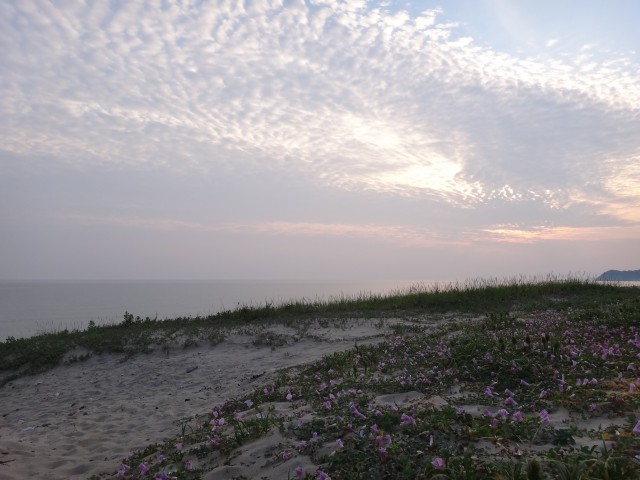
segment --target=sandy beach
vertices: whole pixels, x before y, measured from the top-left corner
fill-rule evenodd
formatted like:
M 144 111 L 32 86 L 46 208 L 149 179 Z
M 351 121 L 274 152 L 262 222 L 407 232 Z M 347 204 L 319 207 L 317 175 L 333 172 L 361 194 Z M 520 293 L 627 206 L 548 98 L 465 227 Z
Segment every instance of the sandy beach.
M 145 445 L 173 437 L 179 432 L 180 419 L 209 412 L 214 405 L 247 392 L 266 382 L 280 369 L 318 360 L 324 355 L 351 348 L 357 343 L 362 344 L 381 341 L 393 320 L 382 324 L 377 320 L 354 320 L 345 328 L 332 328 L 313 323 L 306 338 L 298 338 L 291 328 L 273 326 L 252 334 L 231 333 L 222 343 L 214 346 L 204 345 L 186 348 L 176 347 L 169 350 L 137 355 L 131 358 L 115 355 L 96 355 L 85 361 L 61 366 L 39 375 L 20 378 L 0 388 L 0 479 L 15 480 L 29 478 L 84 479 L 93 475 L 108 474 L 111 479 L 121 460 Z M 289 341 L 276 347 L 259 342 L 265 332 L 272 332 Z

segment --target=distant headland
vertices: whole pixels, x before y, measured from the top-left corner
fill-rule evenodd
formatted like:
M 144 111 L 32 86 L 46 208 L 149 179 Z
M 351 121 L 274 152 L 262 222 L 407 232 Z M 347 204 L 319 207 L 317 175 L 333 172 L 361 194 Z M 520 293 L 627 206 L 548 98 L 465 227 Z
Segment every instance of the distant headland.
M 640 281 L 640 270 L 622 270 L 624 271 L 616 270 L 608 270 L 596 278 L 596 281 Z

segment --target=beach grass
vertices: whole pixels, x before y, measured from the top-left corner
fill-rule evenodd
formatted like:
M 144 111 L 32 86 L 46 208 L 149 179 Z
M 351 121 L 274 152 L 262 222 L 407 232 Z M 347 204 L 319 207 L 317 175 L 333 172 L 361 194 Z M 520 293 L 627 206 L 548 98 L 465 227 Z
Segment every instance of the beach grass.
M 0 386 L 19 376 L 39 373 L 62 363 L 82 360 L 101 353 L 123 353 L 127 355 L 149 352 L 159 345 L 169 344 L 177 338 L 184 339 L 185 345 L 206 342 L 215 343 L 222 340 L 221 330 L 252 324 L 282 323 L 297 326 L 314 317 L 367 316 L 384 316 L 407 315 L 414 311 L 437 313 L 449 312 L 488 313 L 504 311 L 516 308 L 523 310 L 543 309 L 593 308 L 602 303 L 609 303 L 621 300 L 630 295 L 627 290 L 596 283 L 585 278 L 560 279 L 550 276 L 545 278 L 481 279 L 458 283 L 425 286 L 418 284 L 407 289 L 385 294 L 363 293 L 359 295 L 337 297 L 326 300 L 313 300 L 297 299 L 276 304 L 271 301 L 259 306 L 242 306 L 207 316 L 183 317 L 172 319 L 142 318 L 126 311 L 120 324 L 97 325 L 90 321 L 86 329 L 65 329 L 43 333 L 29 338 L 8 338 L 0 344 Z
M 634 296 L 633 292 L 615 285 L 598 283 L 585 277 L 563 278 L 549 276 L 542 278 L 480 279 L 457 283 L 446 283 L 426 286 L 418 284 L 409 288 L 385 294 L 362 293 L 358 295 L 336 297 L 325 300 L 296 299 L 279 303 L 269 302 L 259 306 L 239 306 L 207 316 L 181 317 L 172 319 L 142 318 L 128 312 L 124 313 L 122 323 L 98 326 L 91 321 L 86 329 L 65 329 L 44 333 L 28 338 L 8 338 L 0 344 L 0 385 L 23 375 L 36 374 L 65 362 L 81 361 L 95 354 L 112 353 L 131 355 L 147 352 L 180 339 L 187 345 L 204 342 L 215 343 L 223 339 L 223 330 L 237 328 L 251 324 L 258 325 L 277 323 L 300 327 L 310 319 L 318 317 L 389 317 L 410 314 L 414 312 L 443 313 L 447 312 L 492 313 L 514 310 L 530 311 L 551 308 L 558 310 L 574 308 L 585 310 L 598 309 L 600 305 L 610 305 Z
M 50 333 L 27 339 L 10 339 L 0 345 L 0 368 L 6 380 L 52 368 L 79 351 L 77 361 L 99 353 L 143 354 L 176 337 L 187 347 L 198 342 L 216 343 L 224 337 L 224 330 L 276 324 L 294 326 L 321 319 L 338 328 L 358 318 L 408 318 L 414 321 L 398 325 L 381 343 L 361 346 L 327 356 L 318 362 L 281 371 L 276 379 L 221 403 L 201 415 L 178 420 L 174 437 L 144 447 L 122 461 L 107 478 L 197 479 L 228 466 L 259 444 L 266 446 L 259 453 L 273 470 L 287 473 L 279 478 L 335 479 L 640 479 L 640 289 L 598 283 L 584 279 L 546 279 L 481 280 L 439 287 L 416 287 L 386 295 L 364 295 L 321 301 L 296 301 L 253 307 L 243 307 L 209 316 L 162 320 L 137 318 L 127 312 L 121 324 Z M 447 318 L 434 329 L 420 318 Z M 282 338 L 265 336 L 260 341 L 277 347 Z

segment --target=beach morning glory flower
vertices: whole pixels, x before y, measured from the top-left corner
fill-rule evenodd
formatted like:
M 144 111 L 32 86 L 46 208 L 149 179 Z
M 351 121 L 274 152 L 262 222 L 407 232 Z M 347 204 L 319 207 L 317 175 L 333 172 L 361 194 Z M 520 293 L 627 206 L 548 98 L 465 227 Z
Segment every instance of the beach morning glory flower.
M 316 473 L 319 479 L 320 480 L 331 480 L 331 479 L 328 474 L 318 469 Z
M 433 467 L 437 469 L 442 469 L 445 467 L 445 463 L 443 459 L 439 457 L 437 457 L 431 462 Z
M 543 409 L 539 414 L 540 422 L 544 424 L 548 424 L 550 421 L 549 414 L 546 409 Z
M 401 417 L 401 421 L 400 425 L 415 425 L 416 423 L 415 419 L 411 416 L 407 415 L 408 414 L 403 413 Z
M 509 415 L 508 411 L 505 409 L 500 409 L 499 411 L 498 409 L 497 415 L 501 417 L 502 419 L 506 419 Z

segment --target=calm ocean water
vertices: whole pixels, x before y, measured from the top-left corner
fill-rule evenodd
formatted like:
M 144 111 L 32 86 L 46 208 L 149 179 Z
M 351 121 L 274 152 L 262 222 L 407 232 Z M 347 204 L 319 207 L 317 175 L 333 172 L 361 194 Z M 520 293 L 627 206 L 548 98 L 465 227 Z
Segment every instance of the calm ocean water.
M 386 293 L 416 285 L 415 281 L 331 283 L 327 282 L 233 281 L 101 281 L 79 282 L 56 281 L 52 282 L 0 282 L 0 342 L 10 336 L 25 337 L 48 331 L 54 331 L 62 329 L 85 329 L 91 319 L 97 324 L 116 323 L 121 322 L 125 311 L 144 317 L 170 318 L 211 314 L 240 305 L 263 305 L 267 302 L 279 303 L 293 299 L 329 299 L 337 297 L 373 293 Z

